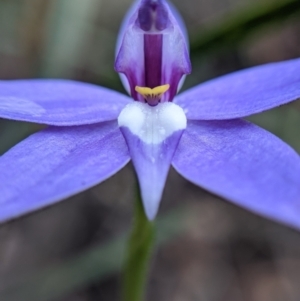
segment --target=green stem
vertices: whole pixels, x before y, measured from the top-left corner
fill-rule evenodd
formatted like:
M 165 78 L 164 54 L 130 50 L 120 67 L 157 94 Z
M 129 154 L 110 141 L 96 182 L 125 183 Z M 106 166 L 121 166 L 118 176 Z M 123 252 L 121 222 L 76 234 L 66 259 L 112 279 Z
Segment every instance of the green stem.
M 145 290 L 149 266 L 154 240 L 154 223 L 149 221 L 145 215 L 141 199 L 139 190 L 137 190 L 137 195 L 135 203 L 134 222 L 128 245 L 127 255 L 125 263 L 124 280 L 124 301 L 140 301 L 144 299 Z

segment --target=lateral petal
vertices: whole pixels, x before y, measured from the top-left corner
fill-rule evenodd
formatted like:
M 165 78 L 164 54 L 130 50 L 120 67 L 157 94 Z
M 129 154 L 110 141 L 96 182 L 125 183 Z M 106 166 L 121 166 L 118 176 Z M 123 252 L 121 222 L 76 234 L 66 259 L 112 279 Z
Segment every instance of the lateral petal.
M 90 84 L 68 80 L 63 80 L 49 79 L 45 80 L 41 79 L 33 80 L 16 80 L 0 81 L 0 117 L 15 120 L 25 121 L 50 125 L 63 126 L 91 124 L 106 121 L 117 119 L 118 115 L 125 105 L 129 103 L 131 99 L 123 94 L 98 86 Z
M 190 121 L 177 149 L 172 162 L 175 169 L 184 177 L 195 184 L 246 209 L 263 216 L 285 224 L 300 230 L 300 157 L 292 148 L 270 133 L 250 123 L 240 120 L 231 120 L 229 121 Z
M 0 158 L 0 222 L 11 219 L 55 203 L 98 184 L 111 176 L 123 167 L 130 160 L 126 144 L 119 130 L 115 121 L 98 124 L 74 127 L 50 127 L 29 137 L 11 149 Z
M 273 63 L 247 69 L 229 74 L 209 81 L 199 85 L 180 94 L 173 101 L 182 107 L 186 114 L 188 119 L 195 120 L 217 120 L 238 118 L 248 116 L 257 113 L 282 105 L 300 98 L 300 59 L 286 61 L 277 63 Z

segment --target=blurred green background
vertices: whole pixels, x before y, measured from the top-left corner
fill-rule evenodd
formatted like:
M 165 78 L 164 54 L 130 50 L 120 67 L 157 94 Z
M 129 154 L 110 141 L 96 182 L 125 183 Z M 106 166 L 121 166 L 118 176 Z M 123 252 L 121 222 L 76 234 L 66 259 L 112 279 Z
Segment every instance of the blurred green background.
M 264 219 L 232 205 L 187 182 L 171 169 L 157 223 L 158 240 L 149 278 L 148 300 L 163 301 L 300 301 L 300 236 L 298 232 Z M 126 236 L 132 221 L 133 193 L 135 189 L 133 168 L 129 165 L 115 176 L 104 183 L 57 205 L 6 224 L 0 226 L 0 301 L 73 301 L 120 300 L 120 288 L 121 272 Z M 35 78 L 69 78 L 101 85 L 124 92 L 117 75 L 113 70 L 115 41 L 121 21 L 130 4 L 131 0 L 0 0 L 0 79 Z M 190 37 L 193 73 L 187 78 L 184 89 L 219 75 L 260 64 L 300 57 L 300 1 L 284 0 L 172 0 L 185 20 Z M 249 119 L 274 133 L 300 152 L 300 101 L 254 116 Z M 0 153 L 3 153 L 20 140 L 40 129 L 37 125 L 4 120 L 0 120 Z

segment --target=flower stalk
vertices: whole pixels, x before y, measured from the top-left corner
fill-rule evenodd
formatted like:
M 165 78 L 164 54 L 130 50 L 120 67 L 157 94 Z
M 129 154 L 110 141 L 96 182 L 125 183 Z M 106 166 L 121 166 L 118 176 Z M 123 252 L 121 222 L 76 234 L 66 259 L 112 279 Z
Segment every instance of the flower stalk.
M 151 256 L 155 239 L 155 231 L 154 222 L 149 221 L 144 212 L 143 206 L 140 194 L 140 190 L 137 185 L 134 213 L 134 221 L 132 231 L 128 243 L 128 247 L 125 261 L 125 265 L 123 279 L 123 301 L 140 301 L 144 299 L 150 260 L 151 260 Z

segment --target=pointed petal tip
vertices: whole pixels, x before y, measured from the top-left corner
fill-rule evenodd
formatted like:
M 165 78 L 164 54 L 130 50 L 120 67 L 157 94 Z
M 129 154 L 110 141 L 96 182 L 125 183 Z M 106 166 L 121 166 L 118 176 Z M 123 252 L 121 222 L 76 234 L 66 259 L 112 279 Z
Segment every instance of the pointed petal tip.
M 147 218 L 150 222 L 154 221 L 157 215 L 157 211 L 154 213 L 150 212 L 150 213 L 145 211 L 146 216 Z
M 156 218 L 159 208 L 162 197 L 164 185 L 154 185 L 151 183 L 146 183 L 142 181 L 140 181 L 141 192 L 141 196 L 145 214 L 147 217 L 149 221 L 153 221 Z
M 148 200 L 143 198 L 143 202 L 144 208 L 145 213 L 149 221 L 153 221 L 156 217 L 158 212 L 161 196 L 159 199 L 153 200 Z

